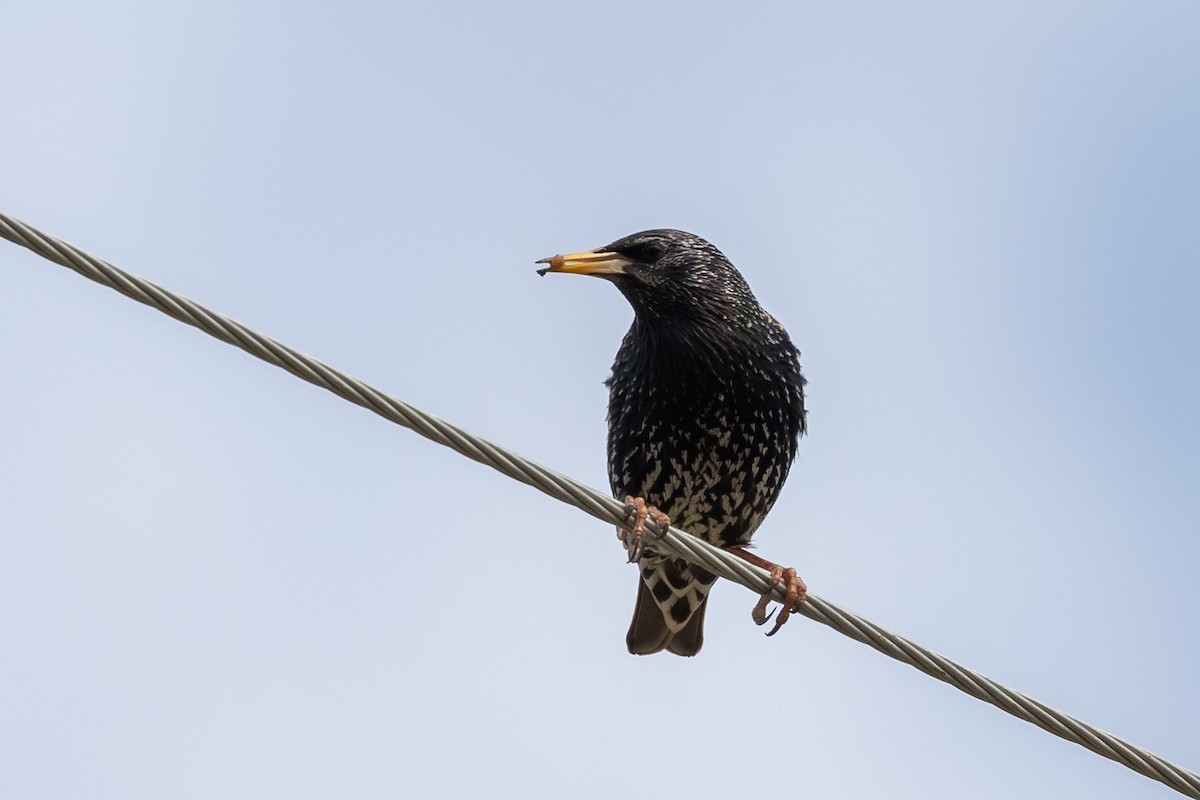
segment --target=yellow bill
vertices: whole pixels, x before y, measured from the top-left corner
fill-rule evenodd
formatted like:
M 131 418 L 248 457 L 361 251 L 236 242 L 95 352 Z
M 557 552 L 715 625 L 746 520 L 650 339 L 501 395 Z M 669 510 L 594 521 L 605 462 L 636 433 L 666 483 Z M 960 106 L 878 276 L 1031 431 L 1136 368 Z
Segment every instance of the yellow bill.
M 550 273 L 562 273 L 599 276 L 599 277 L 624 274 L 626 267 L 635 262 L 619 253 L 604 251 L 583 251 L 565 255 L 559 254 L 537 261 L 550 266 L 538 270 L 539 275 Z

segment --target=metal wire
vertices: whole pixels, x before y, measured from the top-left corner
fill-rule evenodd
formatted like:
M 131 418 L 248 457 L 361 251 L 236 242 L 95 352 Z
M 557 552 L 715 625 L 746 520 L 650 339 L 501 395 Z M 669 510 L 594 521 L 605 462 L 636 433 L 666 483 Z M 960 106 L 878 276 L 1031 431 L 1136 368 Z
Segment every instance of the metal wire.
M 571 505 L 609 524 L 626 525 L 624 505 L 606 495 L 375 389 L 361 381 L 142 278 L 135 276 L 0 212 L 0 236 L 211 335 L 451 449 Z M 1200 799 L 1200 775 L 1164 760 L 1154 754 L 996 682 L 810 593 L 799 613 L 1062 738 L 1075 743 L 1194 798 Z M 784 602 L 783 589 L 769 586 L 769 575 L 763 570 L 674 527 L 662 532 L 650 519 L 646 524 L 648 534 L 658 538 L 655 546 L 759 593 L 771 589 L 775 601 Z

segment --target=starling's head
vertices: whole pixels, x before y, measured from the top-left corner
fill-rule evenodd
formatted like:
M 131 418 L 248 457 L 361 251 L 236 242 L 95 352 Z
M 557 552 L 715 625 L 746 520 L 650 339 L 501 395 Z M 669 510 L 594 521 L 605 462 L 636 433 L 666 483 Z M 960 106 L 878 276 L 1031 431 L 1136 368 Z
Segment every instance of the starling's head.
M 745 281 L 724 255 L 709 242 L 692 234 L 672 229 L 658 229 L 636 233 L 594 250 L 556 256 L 538 261 L 549 265 L 538 273 L 572 273 L 604 278 L 614 283 L 628 299 L 640 319 L 680 321 L 709 318 L 729 318 L 748 305 L 757 305 Z

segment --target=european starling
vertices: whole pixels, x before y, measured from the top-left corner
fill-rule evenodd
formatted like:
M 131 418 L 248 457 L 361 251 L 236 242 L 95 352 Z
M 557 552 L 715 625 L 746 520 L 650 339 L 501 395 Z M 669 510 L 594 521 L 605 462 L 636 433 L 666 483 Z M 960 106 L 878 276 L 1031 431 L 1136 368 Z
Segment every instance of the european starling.
M 701 649 L 707 594 L 717 577 L 706 570 L 656 552 L 651 542 L 642 543 L 642 527 L 648 514 L 663 523 L 663 513 L 677 527 L 771 570 L 774 580 L 788 579 L 789 597 L 803 603 L 804 587 L 794 572 L 748 554 L 744 549 L 779 495 L 805 429 L 804 385 L 797 351 L 783 327 L 759 305 L 741 274 L 716 247 L 696 235 L 664 228 L 636 233 L 598 249 L 542 260 L 550 266 L 538 271 L 591 275 L 611 281 L 631 304 L 636 316 L 617 353 L 607 385 L 609 389 L 607 456 L 613 496 L 625 500 L 635 521 L 632 533 L 617 531 L 641 573 L 635 610 L 626 645 L 633 654 L 651 654 L 665 649 L 680 656 L 693 656 Z M 765 622 L 766 596 L 753 615 L 759 624 Z M 775 630 L 793 609 L 790 602 L 781 612 Z

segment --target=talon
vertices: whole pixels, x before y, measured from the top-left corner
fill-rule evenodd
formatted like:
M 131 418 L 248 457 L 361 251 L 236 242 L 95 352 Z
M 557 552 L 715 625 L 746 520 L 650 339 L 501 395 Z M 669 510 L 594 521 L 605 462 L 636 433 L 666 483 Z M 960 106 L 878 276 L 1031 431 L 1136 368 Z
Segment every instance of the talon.
M 648 516 L 648 509 L 645 500 L 639 497 L 628 496 L 625 498 L 626 504 L 626 519 L 633 522 L 629 530 L 619 529 L 618 534 L 624 545 L 628 555 L 628 563 L 635 563 L 642 555 L 645 523 Z
M 786 622 L 794 610 L 798 610 L 801 604 L 806 601 L 807 586 L 796 574 L 795 568 L 785 568 L 777 578 L 773 572 L 774 585 L 778 585 L 780 579 L 786 581 L 785 602 L 781 607 L 780 612 L 772 629 L 765 635 L 773 636 Z
M 757 625 L 761 626 L 767 623 L 774 612 L 767 614 L 767 607 L 770 602 L 773 589 L 781 583 L 784 573 L 784 569 L 778 565 L 774 565 L 771 570 L 770 581 L 767 591 L 763 593 L 752 611 L 752 618 Z M 776 625 L 768 635 L 772 635 L 778 628 L 781 623 L 777 621 Z M 781 612 L 780 617 L 785 616 Z
M 643 549 L 644 527 L 648 513 L 647 506 L 644 499 L 626 496 L 626 520 L 632 522 L 630 529 L 618 528 L 618 536 L 624 545 L 628 555 L 628 563 L 635 563 L 640 557 Z
M 659 530 L 659 537 L 670 527 L 670 519 L 668 515 L 652 505 L 648 510 L 648 514 L 650 519 L 655 522 Z
M 628 530 L 623 527 L 618 527 L 617 532 L 618 537 L 625 547 L 628 554 L 628 563 L 634 563 L 640 560 L 644 552 L 645 525 L 647 518 L 652 519 L 662 532 L 671 524 L 668 515 L 656 508 L 647 504 L 644 498 L 628 496 L 624 499 L 626 503 L 626 521 L 632 523 Z
M 645 502 L 640 498 L 635 498 L 628 495 L 625 499 L 625 521 L 635 523 L 638 515 L 639 511 L 645 512 Z M 623 529 L 618 527 L 618 537 L 623 538 L 624 533 L 628 533 Z
M 750 553 L 742 547 L 729 548 L 729 552 L 738 556 L 750 563 L 770 571 L 769 587 L 752 610 L 752 618 L 756 625 L 762 626 L 768 622 L 773 614 L 768 614 L 767 609 L 773 590 L 782 583 L 786 586 L 784 603 L 780 606 L 778 615 L 772 628 L 766 635 L 773 636 L 787 621 L 792 613 L 799 610 L 801 605 L 806 602 L 807 588 L 804 582 L 797 575 L 795 569 L 782 567 Z

